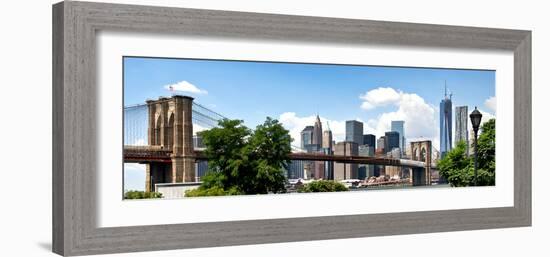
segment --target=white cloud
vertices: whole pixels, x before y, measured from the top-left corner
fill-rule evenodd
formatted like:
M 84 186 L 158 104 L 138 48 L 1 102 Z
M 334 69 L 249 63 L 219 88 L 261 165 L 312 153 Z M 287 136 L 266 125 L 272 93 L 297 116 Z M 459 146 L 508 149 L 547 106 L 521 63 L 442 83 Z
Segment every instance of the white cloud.
M 165 85 L 164 88 L 171 91 L 175 91 L 192 93 L 197 94 L 207 94 L 209 93 L 205 90 L 201 89 L 194 85 L 186 81 L 181 81 L 174 84 Z
M 402 91 L 401 93 L 392 88 L 388 87 L 381 87 L 376 89 L 371 90 L 364 94 L 360 95 L 360 99 L 364 100 L 361 106 L 362 109 L 367 110 L 371 110 L 375 108 L 380 106 L 384 106 L 397 103 L 400 100 Z
M 482 113 L 482 117 L 481 124 L 482 124 L 486 122 L 491 119 L 496 118 L 496 115 L 494 115 L 488 112 L 482 111 L 484 110 L 478 110 Z
M 366 123 L 375 128 L 377 137 L 383 136 L 384 133 L 391 130 L 391 120 L 401 120 L 405 121 L 405 135 L 408 143 L 415 140 L 432 140 L 433 144 L 437 146 L 439 130 L 437 122 L 437 109 L 433 106 L 429 104 L 421 97 L 413 93 L 408 93 L 388 87 L 381 87 L 376 89 L 371 90 L 359 96 L 363 101 L 360 108 L 368 111 L 373 110 L 378 107 L 392 105 L 397 108 L 395 111 L 387 112 L 381 114 Z
M 491 97 L 485 100 L 485 107 L 486 107 L 492 111 L 494 114 L 496 111 L 496 97 L 494 96 Z
M 306 126 L 313 126 L 315 122 L 316 117 L 317 116 L 313 115 L 302 117 L 297 116 L 295 112 L 285 112 L 279 116 L 279 122 L 281 122 L 285 128 L 289 130 L 290 134 L 293 139 L 292 145 L 300 146 L 300 133 L 304 128 Z M 333 139 L 337 142 L 345 140 L 345 120 L 330 120 L 320 116 L 320 118 L 323 127 L 323 131 L 327 129 L 327 120 L 333 135 Z M 375 130 L 368 126 L 368 123 L 364 123 L 364 133 L 373 133 Z

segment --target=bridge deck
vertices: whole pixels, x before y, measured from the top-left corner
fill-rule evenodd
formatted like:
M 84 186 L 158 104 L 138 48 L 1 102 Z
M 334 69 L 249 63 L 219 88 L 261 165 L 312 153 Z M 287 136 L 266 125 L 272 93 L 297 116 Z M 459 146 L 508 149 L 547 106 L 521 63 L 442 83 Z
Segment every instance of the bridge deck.
M 291 153 L 287 156 L 292 160 L 317 161 L 333 161 L 339 163 L 348 163 L 365 164 L 391 166 L 398 166 L 416 168 L 424 168 L 426 163 L 419 161 L 379 157 L 357 156 L 329 155 L 318 153 Z M 153 162 L 172 163 L 171 159 L 172 151 L 158 146 L 124 146 L 124 162 L 131 162 L 146 163 Z M 194 156 L 196 160 L 207 160 L 207 158 L 201 150 L 194 151 Z

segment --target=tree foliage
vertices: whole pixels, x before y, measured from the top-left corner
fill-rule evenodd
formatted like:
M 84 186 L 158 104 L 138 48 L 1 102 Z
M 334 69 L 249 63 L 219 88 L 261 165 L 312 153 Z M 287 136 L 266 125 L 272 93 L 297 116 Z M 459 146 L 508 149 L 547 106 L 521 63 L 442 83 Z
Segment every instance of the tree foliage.
M 345 185 L 341 183 L 336 181 L 326 180 L 318 180 L 310 183 L 306 184 L 298 189 L 298 192 L 302 193 L 315 192 L 329 192 L 348 191 L 348 189 Z
M 124 193 L 124 199 L 147 199 L 158 198 L 162 198 L 162 193 L 158 192 L 148 192 L 133 190 L 131 190 Z
M 440 173 L 440 175 L 446 178 L 453 187 L 474 186 L 474 155 L 467 156 L 467 142 L 461 141 L 438 162 L 437 167 Z M 478 139 L 478 168 L 477 185 L 482 186 L 490 186 L 495 184 L 495 119 L 491 119 L 483 124 L 481 128 L 481 133 Z
M 225 190 L 224 188 L 216 186 L 212 186 L 214 187 L 204 188 L 195 188 L 197 189 L 188 190 L 185 192 L 185 196 L 190 197 L 216 196 L 235 195 L 240 195 L 241 193 L 239 189 L 235 187 L 229 188 L 231 189 Z
M 219 122 L 219 127 L 200 132 L 204 143 L 206 147 L 205 154 L 209 161 L 208 173 L 203 179 L 203 183 L 198 189 L 186 192 L 186 196 L 242 194 L 263 194 L 285 192 L 285 179 L 283 171 L 289 163 L 288 155 L 291 151 L 290 145 L 291 139 L 288 131 L 276 120 L 268 117 L 265 122 L 252 131 L 244 126 L 242 120 L 232 120 L 224 119 Z

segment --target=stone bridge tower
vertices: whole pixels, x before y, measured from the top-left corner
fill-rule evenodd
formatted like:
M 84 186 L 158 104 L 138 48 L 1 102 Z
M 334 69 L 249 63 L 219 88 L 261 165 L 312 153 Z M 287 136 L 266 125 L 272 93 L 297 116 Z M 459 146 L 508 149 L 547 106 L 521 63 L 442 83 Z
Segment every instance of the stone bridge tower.
M 424 141 L 411 142 L 411 146 L 412 160 L 417 161 L 425 162 L 425 168 L 413 168 L 411 176 L 412 178 L 412 183 L 414 186 L 425 185 L 431 185 L 431 174 L 432 152 L 432 148 L 431 141 L 428 140 Z
M 171 152 L 171 163 L 148 163 L 146 170 L 146 191 L 154 191 L 154 184 L 161 183 L 168 183 L 191 182 L 195 182 L 195 164 L 193 144 L 192 109 L 193 98 L 188 96 L 175 95 L 169 98 L 167 97 L 161 97 L 157 100 L 149 100 L 146 102 L 148 107 L 148 145 L 153 148 L 157 148 Z

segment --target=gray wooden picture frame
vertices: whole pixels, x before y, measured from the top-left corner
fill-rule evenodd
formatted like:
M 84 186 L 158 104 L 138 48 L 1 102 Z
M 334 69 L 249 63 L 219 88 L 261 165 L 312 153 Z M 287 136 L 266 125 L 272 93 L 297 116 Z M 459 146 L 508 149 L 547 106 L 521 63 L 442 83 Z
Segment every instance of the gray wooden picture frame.
M 53 5 L 53 251 L 61 255 L 79 255 L 268 243 L 452 231 L 527 226 L 531 225 L 531 31 L 420 24 L 252 13 L 66 1 Z M 96 226 L 96 118 L 97 114 L 96 75 L 96 33 L 101 30 L 180 34 L 184 35 L 226 37 L 248 39 L 357 44 L 370 44 L 514 51 L 514 207 L 509 207 L 356 215 L 221 222 L 102 228 Z

